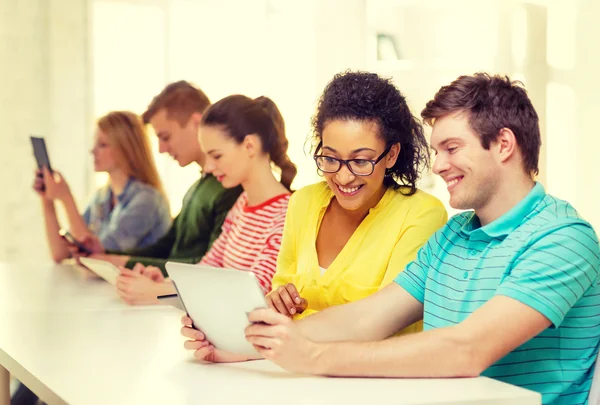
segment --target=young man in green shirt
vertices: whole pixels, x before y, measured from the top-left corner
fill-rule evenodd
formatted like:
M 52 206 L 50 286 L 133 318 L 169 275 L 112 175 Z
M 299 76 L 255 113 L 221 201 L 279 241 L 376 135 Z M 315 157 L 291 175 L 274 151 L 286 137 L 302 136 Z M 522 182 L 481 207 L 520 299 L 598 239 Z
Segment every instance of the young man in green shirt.
M 219 235 L 226 216 L 241 192 L 241 188 L 225 189 L 211 174 L 203 174 L 201 178 L 191 186 L 184 198 L 181 210 L 167 233 L 153 245 L 144 248 L 131 250 L 124 252 L 104 251 L 94 247 L 94 240 L 88 240 L 86 244 L 95 252 L 92 257 L 108 261 L 118 266 L 124 266 L 131 269 L 138 263 L 159 267 L 166 276 L 164 264 L 168 261 L 191 263 L 199 262 Z M 169 154 L 183 167 L 195 162 L 202 168 L 205 158 L 198 140 L 197 131 L 203 113 L 210 103 L 206 95 L 199 89 L 184 80 L 168 84 L 152 101 L 142 116 L 145 124 L 151 124 L 159 140 L 159 152 Z

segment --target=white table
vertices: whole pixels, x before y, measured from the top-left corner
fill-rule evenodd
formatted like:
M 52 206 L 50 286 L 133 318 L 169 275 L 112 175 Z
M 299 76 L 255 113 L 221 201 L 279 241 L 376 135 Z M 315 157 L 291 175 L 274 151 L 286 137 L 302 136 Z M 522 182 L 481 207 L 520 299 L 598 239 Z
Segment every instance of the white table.
M 189 353 L 182 348 L 183 339 L 179 334 L 181 312 L 174 308 L 162 306 L 142 307 L 129 307 L 117 300 L 111 286 L 102 282 L 86 280 L 64 266 L 41 265 L 37 268 L 12 265 L 0 265 L 0 365 L 27 385 L 47 403 L 53 404 L 260 404 L 280 401 L 286 405 L 307 404 L 432 404 L 503 404 L 520 405 L 541 404 L 540 394 L 486 378 L 458 379 L 349 379 L 316 377 L 291 374 L 266 361 L 224 365 L 203 365 L 194 361 Z

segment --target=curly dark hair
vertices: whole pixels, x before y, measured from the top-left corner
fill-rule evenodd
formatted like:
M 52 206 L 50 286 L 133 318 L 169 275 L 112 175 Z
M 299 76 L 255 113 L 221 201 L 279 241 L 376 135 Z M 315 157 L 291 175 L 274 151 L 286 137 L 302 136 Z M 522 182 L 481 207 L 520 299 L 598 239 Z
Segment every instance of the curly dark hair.
M 396 189 L 401 187 L 410 189 L 401 193 L 412 196 L 417 190 L 416 183 L 422 171 L 430 167 L 428 147 L 421 123 L 410 111 L 405 98 L 391 80 L 383 78 L 373 73 L 357 71 L 347 71 L 335 75 L 325 88 L 318 104 L 317 111 L 312 120 L 313 139 L 312 152 L 317 154 L 322 142 L 322 135 L 325 125 L 333 120 L 352 120 L 374 122 L 378 126 L 379 134 L 388 147 L 399 142 L 401 147 L 398 158 L 394 166 L 386 171 L 384 186 Z

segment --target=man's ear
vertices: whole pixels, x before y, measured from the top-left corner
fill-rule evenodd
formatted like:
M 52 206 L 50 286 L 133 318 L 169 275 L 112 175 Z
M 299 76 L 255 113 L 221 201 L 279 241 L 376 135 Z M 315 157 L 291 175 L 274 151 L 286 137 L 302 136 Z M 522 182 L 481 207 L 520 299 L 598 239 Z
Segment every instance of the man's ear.
M 194 127 L 198 128 L 201 122 L 203 114 L 198 112 L 193 112 L 190 117 L 189 122 L 191 122 L 194 126 Z
M 494 146 L 497 150 L 500 162 L 504 163 L 514 155 L 517 149 L 517 143 L 516 138 L 512 130 L 506 128 L 502 128 L 499 132 L 498 136 L 494 142 Z

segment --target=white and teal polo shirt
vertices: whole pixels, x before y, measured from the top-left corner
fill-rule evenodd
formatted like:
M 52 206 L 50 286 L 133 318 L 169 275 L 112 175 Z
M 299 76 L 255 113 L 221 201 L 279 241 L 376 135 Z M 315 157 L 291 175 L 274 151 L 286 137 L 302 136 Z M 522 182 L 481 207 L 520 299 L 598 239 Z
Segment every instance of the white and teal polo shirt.
M 486 370 L 483 375 L 542 393 L 544 404 L 586 404 L 600 341 L 600 250 L 597 237 L 591 225 L 580 217 L 571 205 L 546 193 L 542 185 L 537 182 L 531 192 L 511 210 L 496 220 L 482 227 L 473 211 L 456 215 L 423 246 L 416 259 L 394 280 L 424 305 L 424 330 L 451 326 L 459 323 L 493 297 L 499 295 L 511 297 L 538 311 L 552 322 L 551 327 L 513 351 Z

